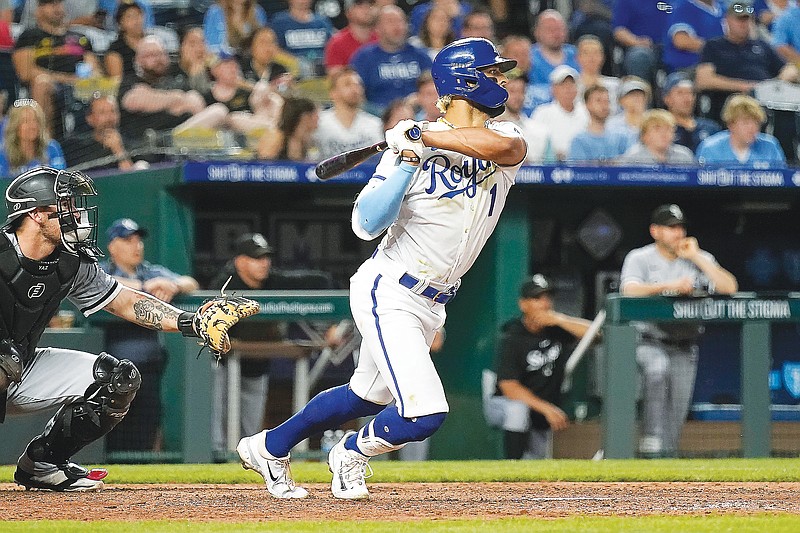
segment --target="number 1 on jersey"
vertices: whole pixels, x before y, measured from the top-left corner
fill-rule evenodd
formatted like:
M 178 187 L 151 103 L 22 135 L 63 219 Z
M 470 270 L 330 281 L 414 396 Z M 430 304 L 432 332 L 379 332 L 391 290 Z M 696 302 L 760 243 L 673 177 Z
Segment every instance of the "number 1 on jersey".
M 497 193 L 497 183 L 496 183 L 490 188 L 491 201 L 487 217 L 491 217 L 493 213 L 493 210 L 495 205 Z

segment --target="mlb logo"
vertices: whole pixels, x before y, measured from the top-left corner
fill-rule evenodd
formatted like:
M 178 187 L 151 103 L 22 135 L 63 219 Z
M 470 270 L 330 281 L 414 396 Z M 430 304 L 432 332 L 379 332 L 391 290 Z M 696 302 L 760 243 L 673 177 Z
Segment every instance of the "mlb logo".
M 786 390 L 788 391 L 793 398 L 800 398 L 800 362 L 785 362 L 783 365 L 783 379 Z

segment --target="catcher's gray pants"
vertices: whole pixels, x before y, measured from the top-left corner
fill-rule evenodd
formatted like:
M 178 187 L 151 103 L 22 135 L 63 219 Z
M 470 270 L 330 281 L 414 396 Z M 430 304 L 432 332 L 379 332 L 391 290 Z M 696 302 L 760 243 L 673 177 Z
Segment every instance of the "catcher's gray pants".
M 240 401 L 240 434 L 237 439 L 258 433 L 264 429 L 263 424 L 268 391 L 268 374 L 254 377 L 241 376 Z M 214 386 L 212 424 L 212 437 L 214 449 L 219 452 L 227 449 L 227 366 L 214 364 Z
M 498 395 L 484 399 L 484 415 L 489 426 L 517 433 L 528 433 L 528 445 L 523 455 L 523 459 L 541 459 L 552 458 L 552 429 L 539 429 L 530 427 L 530 408 L 523 402 L 514 400 Z
M 37 348 L 33 359 L 25 365 L 21 382 L 11 384 L 7 392 L 7 414 L 12 415 L 29 414 L 50 409 L 55 410 L 61 406 L 83 398 L 86 389 L 94 382 L 93 367 L 97 355 L 84 352 L 57 348 Z
M 687 416 L 692 398 L 697 368 L 698 354 L 698 345 L 676 346 L 647 341 L 643 341 L 637 348 L 636 359 L 641 375 L 643 411 L 642 436 L 660 439 L 662 452 L 671 454 L 677 451 L 682 428 Z

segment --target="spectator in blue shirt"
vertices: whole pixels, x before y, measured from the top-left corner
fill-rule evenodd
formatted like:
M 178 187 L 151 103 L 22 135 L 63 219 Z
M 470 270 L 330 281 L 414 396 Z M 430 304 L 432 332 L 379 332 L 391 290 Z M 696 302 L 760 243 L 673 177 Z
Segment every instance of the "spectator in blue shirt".
M 760 168 L 785 167 L 785 156 L 776 138 L 771 135 L 759 132 L 766 119 L 765 112 L 754 98 L 739 93 L 730 97 L 723 108 L 722 117 L 729 129 L 709 137 L 700 144 L 697 151 L 697 158 L 703 164 L 735 164 Z
M 552 95 L 550 89 L 550 75 L 558 65 L 567 65 L 577 70 L 579 66 L 576 59 L 577 52 L 575 46 L 566 43 L 568 35 L 567 26 L 563 17 L 559 12 L 553 9 L 547 9 L 539 14 L 534 30 L 534 35 L 536 42 L 531 49 L 531 70 L 529 74 L 529 83 L 524 110 L 529 116 L 537 106 L 552 101 Z
M 663 62 L 670 72 L 691 67 L 697 64 L 700 58 L 700 53 L 707 41 L 713 38 L 723 36 L 723 7 L 715 0 L 677 0 L 668 20 L 668 27 L 664 42 Z
M 652 84 L 661 57 L 661 43 L 667 28 L 668 14 L 672 11 L 674 2 L 662 2 L 635 0 L 616 0 L 612 13 L 612 26 L 616 42 L 625 48 L 625 54 L 623 66 L 623 73 L 627 75 L 634 75 L 647 81 Z
M 796 5 L 785 11 L 775 23 L 772 36 L 773 40 L 772 45 L 781 56 L 788 62 L 800 65 L 800 8 Z
M 246 41 L 257 29 L 267 24 L 267 18 L 263 8 L 252 0 L 219 0 L 208 8 L 203 22 L 205 41 L 210 51 L 215 54 L 222 48 L 228 48 L 242 51 Z
M 427 14 L 432 8 L 437 7 L 445 10 L 447 14 L 452 20 L 452 28 L 457 39 L 461 37 L 461 31 L 465 16 L 473 10 L 469 3 L 456 0 L 430 0 L 430 1 L 419 4 L 412 9 L 409 22 L 410 30 L 410 35 L 418 35 Z
M 662 92 L 662 97 L 666 108 L 674 117 L 676 125 L 675 143 L 686 147 L 694 152 L 702 141 L 709 136 L 720 131 L 720 127 L 715 121 L 705 118 L 695 116 L 696 95 L 694 84 L 689 76 L 682 72 L 675 72 L 666 77 Z
M 407 42 L 408 26 L 405 14 L 399 7 L 390 5 L 381 9 L 378 16 L 376 27 L 379 42 L 366 45 L 357 51 L 351 60 L 351 64 L 363 80 L 367 101 L 366 110 L 378 115 L 394 99 L 408 96 L 416 91 L 416 81 L 423 72 L 430 70 L 432 63 L 426 52 L 413 46 Z
M 275 15 L 270 24 L 278 37 L 280 47 L 300 60 L 300 77 L 310 77 L 321 76 L 325 75 L 324 58 L 324 49 L 327 42 L 333 35 L 333 27 L 329 20 L 314 13 L 311 9 L 311 0 L 288 0 L 289 9 Z
M 44 113 L 42 109 L 34 99 L 21 99 L 15 101 L 9 109 L 7 122 L 5 127 L 2 148 L 0 152 L 0 177 L 10 178 L 38 166 L 47 166 L 58 169 L 66 169 L 66 162 L 62 149 L 58 142 L 48 137 Z
M 576 135 L 572 140 L 567 160 L 581 162 L 601 162 L 613 159 L 621 155 L 627 150 L 629 143 L 626 135 L 616 132 L 607 132 L 605 125 L 610 113 L 610 102 L 608 89 L 602 85 L 596 84 L 588 87 L 584 93 L 584 99 L 589 116 L 589 124 L 586 130 Z
M 786 65 L 784 61 L 770 45 L 762 40 L 749 38 L 753 27 L 753 6 L 745 0 L 735 0 L 730 5 L 725 16 L 726 30 L 724 37 L 709 40 L 704 49 L 696 73 L 697 88 L 706 91 L 710 99 L 710 109 L 706 116 L 715 120 L 719 118 L 722 107 L 727 99 L 732 93 L 741 92 L 746 93 L 753 90 L 759 82 L 777 78 L 787 81 L 795 81 L 798 75 L 797 69 L 792 65 Z M 794 155 L 794 141 L 797 135 L 794 113 L 784 111 L 775 111 L 773 120 L 774 134 L 782 144 L 785 153 Z
M 754 5 L 756 21 L 763 29 L 763 33 L 766 33 L 765 40 L 774 31 L 777 20 L 790 9 L 798 5 L 795 0 L 760 0 L 755 0 Z

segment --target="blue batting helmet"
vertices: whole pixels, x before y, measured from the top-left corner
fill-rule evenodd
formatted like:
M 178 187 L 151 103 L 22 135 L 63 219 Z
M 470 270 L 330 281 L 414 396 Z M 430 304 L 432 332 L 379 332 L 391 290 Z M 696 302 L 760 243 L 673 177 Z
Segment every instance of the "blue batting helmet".
M 431 73 L 439 96 L 451 95 L 463 97 L 481 106 L 491 109 L 502 109 L 508 97 L 507 91 L 493 80 L 488 78 L 481 70 L 496 65 L 503 73 L 516 67 L 517 61 L 500 57 L 496 48 L 489 40 L 481 38 L 466 38 L 455 41 L 445 47 L 435 56 Z

